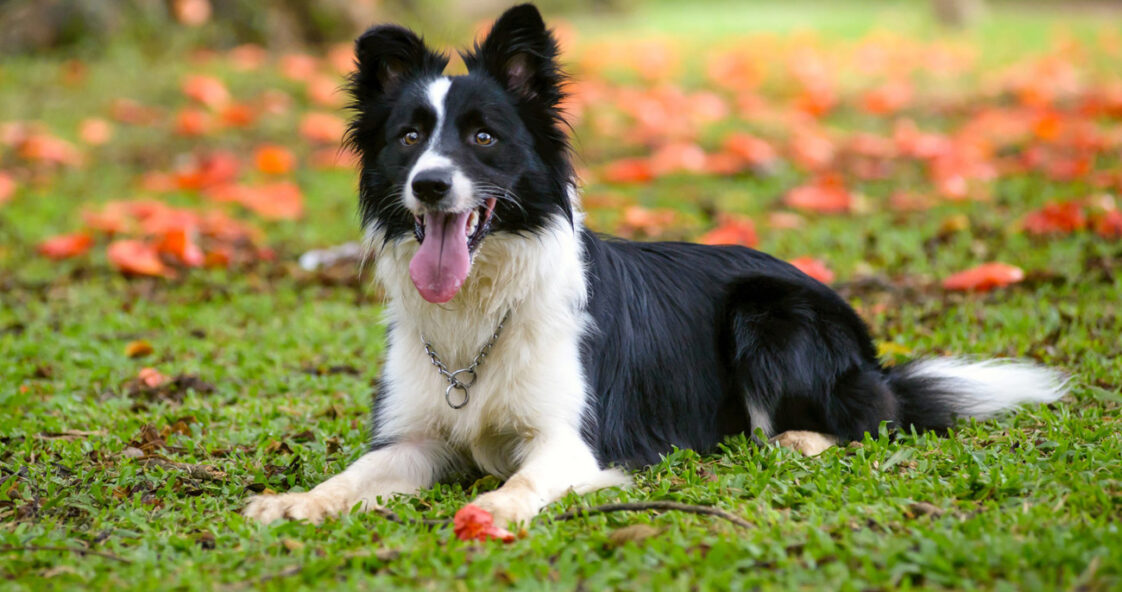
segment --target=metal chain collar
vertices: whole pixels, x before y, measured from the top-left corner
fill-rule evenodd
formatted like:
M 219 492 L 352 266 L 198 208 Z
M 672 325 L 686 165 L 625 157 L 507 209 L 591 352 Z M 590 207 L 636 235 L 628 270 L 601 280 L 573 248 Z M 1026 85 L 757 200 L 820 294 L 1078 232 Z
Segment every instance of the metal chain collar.
M 478 368 L 484 361 L 499 337 L 510 315 L 509 309 L 496 328 L 489 340 L 480 350 L 470 366 L 454 371 L 450 371 L 438 355 L 431 344 L 421 335 L 422 342 L 426 353 L 435 367 L 448 383 L 445 393 L 446 402 L 452 409 L 459 409 L 465 406 L 469 400 L 469 389 L 476 381 Z M 463 392 L 463 401 L 457 404 L 452 401 L 451 394 L 454 389 Z M 459 378 L 462 374 L 466 377 L 466 381 Z

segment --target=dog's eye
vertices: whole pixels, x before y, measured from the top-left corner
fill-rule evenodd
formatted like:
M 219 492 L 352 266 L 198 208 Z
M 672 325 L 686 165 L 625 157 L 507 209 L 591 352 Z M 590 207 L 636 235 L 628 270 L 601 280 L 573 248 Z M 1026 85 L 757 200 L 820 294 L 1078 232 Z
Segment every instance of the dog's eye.
M 475 133 L 473 138 L 474 142 L 478 145 L 485 146 L 493 145 L 496 141 L 495 137 L 487 131 L 479 131 Z
M 420 140 L 421 136 L 419 132 L 415 130 L 410 130 L 405 132 L 400 136 L 400 140 L 403 145 L 410 146 L 417 144 Z

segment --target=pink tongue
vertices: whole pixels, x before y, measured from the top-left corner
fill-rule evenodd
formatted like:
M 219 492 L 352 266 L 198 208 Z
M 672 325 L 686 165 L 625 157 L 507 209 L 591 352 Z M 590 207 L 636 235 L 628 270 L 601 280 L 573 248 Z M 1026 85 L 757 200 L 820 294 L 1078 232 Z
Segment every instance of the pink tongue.
M 444 303 L 452 299 L 461 287 L 470 267 L 466 225 L 470 211 L 457 214 L 444 213 L 427 213 L 424 218 L 425 236 L 419 249 L 412 259 L 409 268 L 411 278 L 415 286 L 424 299 L 433 303 Z

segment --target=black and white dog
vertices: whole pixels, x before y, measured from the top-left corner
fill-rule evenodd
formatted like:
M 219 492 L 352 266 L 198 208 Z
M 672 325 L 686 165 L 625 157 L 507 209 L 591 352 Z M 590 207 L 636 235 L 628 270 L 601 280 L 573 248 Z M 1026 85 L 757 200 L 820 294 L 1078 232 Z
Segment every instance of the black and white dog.
M 493 514 L 497 524 L 525 522 L 562 495 L 626 483 L 624 468 L 652 464 L 675 447 L 709 451 L 727 435 L 751 430 L 809 455 L 878 430 L 882 421 L 901 428 L 944 429 L 961 417 L 985 418 L 1021 403 L 1054 401 L 1065 393 L 1061 374 L 1029 363 L 928 359 L 893 368 L 881 368 L 865 324 L 838 294 L 782 261 L 751 249 L 676 243 L 640 243 L 600 238 L 584 229 L 560 104 L 564 79 L 557 63 L 557 45 L 533 5 L 520 5 L 503 14 L 481 45 L 464 54 L 468 75 L 443 76 L 448 57 L 431 52 L 413 32 L 396 26 L 377 26 L 357 39 L 350 141 L 361 155 L 360 204 L 375 260 L 376 276 L 387 292 L 387 355 L 373 412 L 370 450 L 342 473 L 306 492 L 252 498 L 244 513 L 265 523 L 280 518 L 318 520 L 358 507 L 369 508 L 395 494 L 411 494 L 465 468 L 481 469 L 505 479 L 504 485 L 472 502 Z

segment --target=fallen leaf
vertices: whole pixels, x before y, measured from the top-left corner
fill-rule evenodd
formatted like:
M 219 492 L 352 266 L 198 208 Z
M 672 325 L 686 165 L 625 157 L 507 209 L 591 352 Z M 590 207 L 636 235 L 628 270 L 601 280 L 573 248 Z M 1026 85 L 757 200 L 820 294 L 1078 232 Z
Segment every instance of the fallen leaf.
M 126 346 L 124 351 L 126 356 L 130 358 L 137 358 L 146 356 L 154 353 L 154 348 L 150 343 L 144 340 L 136 340 L 128 343 Z
M 311 112 L 304 115 L 299 124 L 299 133 L 305 139 L 311 142 L 325 144 L 339 144 L 346 131 L 346 123 L 339 117 L 329 113 L 317 112 Z
M 254 156 L 254 161 L 258 170 L 266 174 L 279 175 L 283 175 L 291 172 L 294 167 L 295 162 L 295 158 L 291 151 L 282 146 L 272 144 L 260 145 L 255 151 Z
M 954 291 L 977 291 L 982 292 L 1020 282 L 1025 276 L 1023 270 L 1018 267 L 999 262 L 990 262 L 954 274 L 944 279 L 942 285 L 944 289 Z
M 305 544 L 303 542 L 290 538 L 283 538 L 281 541 L 282 546 L 289 552 L 296 552 L 301 550 L 305 548 Z
M 1110 210 L 1100 215 L 1095 219 L 1094 226 L 1095 233 L 1104 238 L 1113 239 L 1122 238 L 1122 211 L 1116 210 Z
M 824 213 L 842 213 L 848 211 L 853 205 L 852 195 L 845 188 L 840 178 L 835 175 L 824 175 L 808 183 L 790 190 L 784 198 L 784 203 L 789 206 L 800 209 Z
M 156 246 L 139 240 L 129 239 L 120 239 L 112 242 L 107 248 L 107 255 L 109 262 L 123 272 L 129 274 L 165 277 L 170 277 L 174 275 L 159 258 Z
M 617 160 L 607 164 L 601 172 L 601 178 L 608 183 L 628 184 L 633 183 L 645 183 L 650 181 L 655 177 L 652 168 L 648 159 L 635 157 Z
M 168 381 L 168 378 L 155 369 L 150 367 L 146 367 L 139 370 L 137 377 L 141 385 L 150 388 L 155 388 L 163 384 Z
M 38 245 L 38 253 L 52 259 L 64 259 L 82 255 L 89 251 L 93 243 L 92 237 L 88 233 L 81 232 L 67 235 L 61 235 L 49 238 Z
M 184 78 L 181 87 L 182 91 L 187 97 L 213 109 L 218 109 L 225 105 L 232 99 L 224 83 L 214 76 L 194 74 Z
M 1070 201 L 1068 202 L 1055 202 L 1049 203 L 1039 210 L 1029 213 L 1022 222 L 1022 227 L 1031 235 L 1065 234 L 1084 229 L 1087 225 L 1087 218 L 1080 203 Z
M 702 236 L 696 241 L 702 244 L 713 245 L 738 245 L 750 247 L 756 246 L 758 240 L 754 224 L 751 219 L 744 217 L 736 217 L 722 214 L 719 218 L 719 225 Z
M 493 524 L 493 516 L 487 511 L 472 504 L 467 504 L 455 514 L 453 521 L 455 534 L 461 541 L 477 540 L 484 541 L 494 539 L 507 543 L 515 541 L 515 534 Z
M 18 185 L 13 177 L 8 173 L 0 170 L 0 205 L 10 201 L 18 187 Z
M 95 117 L 83 119 L 79 125 L 79 138 L 85 143 L 94 146 L 99 146 L 105 144 L 112 138 L 113 132 L 113 127 L 111 123 L 104 119 Z
M 825 262 L 819 259 L 811 257 L 799 257 L 788 262 L 807 275 L 825 284 L 829 284 L 833 282 L 835 278 L 834 272 L 828 268 Z

